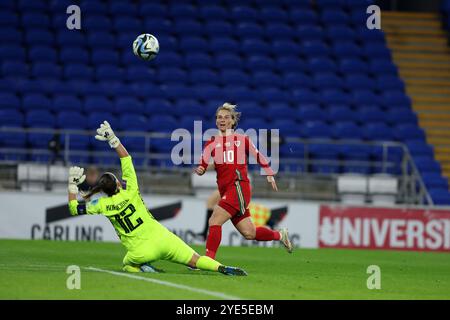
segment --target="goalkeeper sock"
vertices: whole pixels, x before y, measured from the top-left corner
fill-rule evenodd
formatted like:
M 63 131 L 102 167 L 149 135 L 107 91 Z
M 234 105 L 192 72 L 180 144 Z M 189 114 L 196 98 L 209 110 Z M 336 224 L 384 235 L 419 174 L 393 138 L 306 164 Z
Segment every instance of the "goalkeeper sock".
M 210 257 L 210 258 L 214 259 L 219 246 L 221 241 L 222 231 L 222 226 L 218 225 L 214 225 L 209 227 L 209 232 L 206 243 L 206 256 Z
M 260 241 L 265 241 L 280 240 L 280 233 L 277 231 L 275 231 L 265 227 L 256 227 L 256 233 L 255 240 Z
M 207 256 L 199 256 L 201 257 L 197 260 L 196 267 L 202 270 L 211 271 L 218 271 L 218 269 L 221 264 L 215 260 Z

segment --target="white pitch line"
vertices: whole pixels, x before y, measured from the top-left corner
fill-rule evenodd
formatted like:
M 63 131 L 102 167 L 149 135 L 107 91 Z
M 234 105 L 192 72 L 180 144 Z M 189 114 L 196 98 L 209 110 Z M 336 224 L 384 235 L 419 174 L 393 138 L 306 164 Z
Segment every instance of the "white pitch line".
M 241 298 L 234 296 L 227 295 L 219 292 L 216 292 L 198 288 L 191 287 L 166 281 L 159 280 L 145 277 L 142 277 L 130 274 L 101 269 L 92 267 L 88 267 L 87 269 L 99 272 L 107 273 L 119 276 L 131 278 L 137 280 L 145 281 L 154 283 L 167 286 L 190 291 L 204 294 L 228 300 L 241 300 Z

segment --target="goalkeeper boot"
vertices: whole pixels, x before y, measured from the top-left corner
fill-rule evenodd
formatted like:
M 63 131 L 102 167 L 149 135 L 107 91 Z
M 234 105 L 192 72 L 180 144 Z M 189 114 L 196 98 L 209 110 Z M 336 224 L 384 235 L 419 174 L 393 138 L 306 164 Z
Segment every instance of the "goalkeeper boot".
M 293 249 L 293 247 L 291 242 L 289 238 L 288 231 L 286 228 L 280 230 L 281 237 L 280 240 L 286 249 L 289 253 L 292 253 Z
M 235 267 L 220 265 L 218 269 L 219 272 L 224 274 L 226 275 L 243 276 L 247 276 L 247 273 L 242 269 Z
M 140 266 L 140 268 L 141 272 L 148 273 L 163 273 L 164 271 L 160 269 L 154 267 L 147 263 L 146 263 Z
M 200 271 L 200 269 L 196 267 L 187 266 L 188 270 L 193 271 Z

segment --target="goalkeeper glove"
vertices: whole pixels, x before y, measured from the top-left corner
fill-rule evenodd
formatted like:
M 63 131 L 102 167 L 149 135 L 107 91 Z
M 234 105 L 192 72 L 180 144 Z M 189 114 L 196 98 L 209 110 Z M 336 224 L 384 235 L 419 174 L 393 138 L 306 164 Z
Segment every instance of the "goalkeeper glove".
M 115 135 L 110 125 L 107 121 L 104 121 L 97 130 L 97 134 L 94 138 L 101 141 L 108 141 L 109 144 L 111 148 L 116 148 L 120 145 L 120 141 Z
M 78 194 L 78 185 L 84 182 L 84 181 L 86 177 L 83 173 L 85 169 L 78 167 L 74 166 L 69 169 L 68 192 L 75 194 Z

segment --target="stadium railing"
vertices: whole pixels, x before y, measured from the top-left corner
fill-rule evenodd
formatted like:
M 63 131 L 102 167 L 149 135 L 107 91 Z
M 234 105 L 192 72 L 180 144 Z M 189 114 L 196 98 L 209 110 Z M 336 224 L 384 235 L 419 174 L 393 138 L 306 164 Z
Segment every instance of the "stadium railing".
M 399 179 L 399 188 L 397 196 L 397 203 L 408 204 L 433 205 L 432 200 L 409 151 L 407 146 L 403 143 L 388 141 L 373 142 L 368 141 L 318 139 L 305 139 L 289 137 L 282 139 L 273 139 L 263 142 L 267 146 L 267 142 L 277 150 L 283 145 L 291 145 L 302 146 L 303 151 L 292 156 L 273 157 L 273 151 L 269 158 L 282 166 L 278 176 L 279 183 L 284 187 L 275 195 L 271 193 L 264 178 L 258 174 L 259 170 L 254 164 L 248 168 L 254 179 L 255 189 L 255 196 L 333 201 L 338 201 L 337 180 L 345 166 L 362 169 L 356 171 L 369 176 L 373 174 L 389 174 Z M 17 179 L 17 175 L 11 172 L 17 170 L 17 164 L 32 164 L 39 163 L 49 168 L 58 163 L 64 166 L 75 165 L 86 166 L 93 163 L 103 169 L 119 170 L 119 162 L 111 153 L 107 146 L 101 151 L 92 149 L 92 131 L 77 130 L 6 128 L 0 128 L 0 133 L 41 134 L 59 136 L 63 148 L 55 159 L 55 152 L 46 147 L 34 148 L 18 148 L 0 147 L 0 179 L 4 188 L 21 188 L 18 184 L 11 183 L 11 179 Z M 194 163 L 171 165 L 170 143 L 171 133 L 128 131 L 116 132 L 121 139 L 140 138 L 141 151 L 130 145 L 130 152 L 135 160 L 135 165 L 146 190 L 174 193 L 179 192 L 192 194 L 189 181 Z M 321 145 L 323 150 L 327 148 L 338 149 L 343 146 L 350 146 L 377 149 L 378 160 L 359 160 L 315 158 L 311 149 Z M 76 136 L 85 136 L 91 139 L 84 149 L 71 149 L 71 139 Z M 159 139 L 163 139 L 164 152 L 158 152 L 152 147 Z M 46 174 L 46 186 L 51 185 L 50 174 Z M 25 160 L 14 160 L 14 155 L 22 155 Z M 198 160 L 199 156 L 191 154 L 189 158 L 193 161 Z M 292 163 L 298 170 L 284 169 Z M 31 157 L 40 155 L 44 157 L 37 161 Z M 146 184 L 151 184 L 152 188 L 146 188 Z M 173 141 L 174 146 L 179 141 Z M 325 169 L 322 173 L 320 168 Z M 169 186 L 172 181 L 173 187 Z

